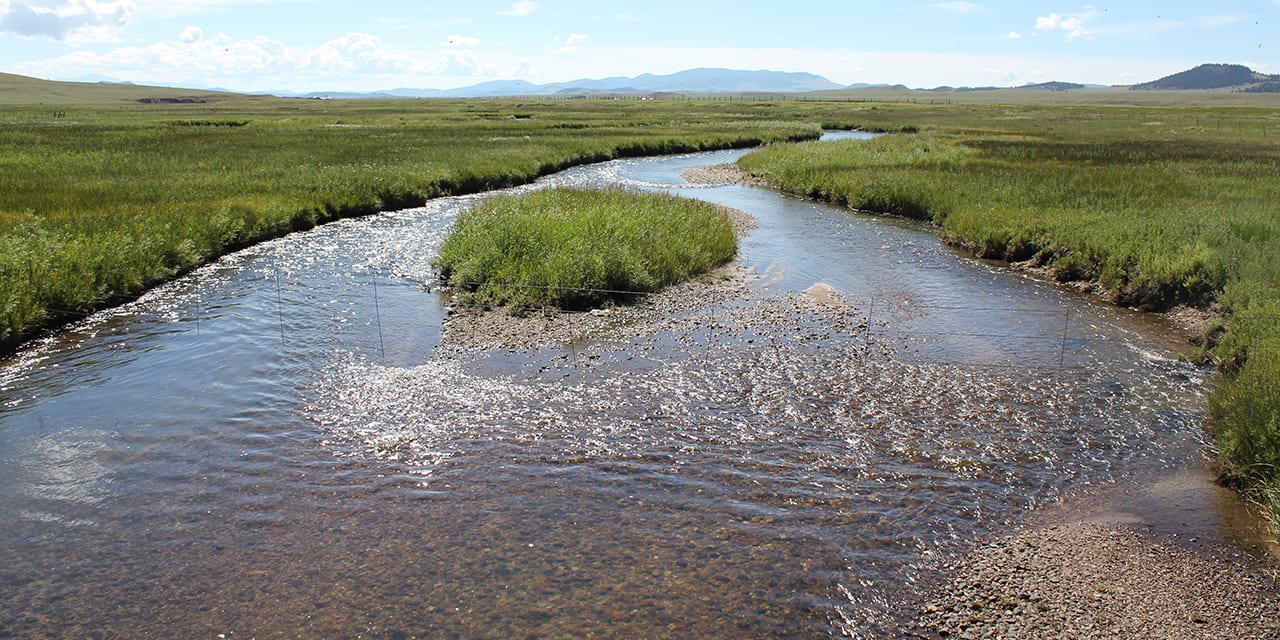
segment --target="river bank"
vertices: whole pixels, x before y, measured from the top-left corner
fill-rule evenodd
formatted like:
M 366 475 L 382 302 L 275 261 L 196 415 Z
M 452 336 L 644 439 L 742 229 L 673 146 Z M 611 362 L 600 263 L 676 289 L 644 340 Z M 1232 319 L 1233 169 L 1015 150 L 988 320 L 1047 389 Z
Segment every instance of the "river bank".
M 899 635 L 914 638 L 1092 638 L 1160 637 L 1169 638 L 1272 638 L 1280 636 L 1280 591 L 1277 587 L 1276 547 L 1263 531 L 1256 532 L 1254 548 L 1244 551 L 1240 543 L 1200 540 L 1206 530 L 1217 527 L 1215 515 L 1179 511 L 1163 504 L 1142 517 L 1119 511 L 1101 510 L 1091 514 L 1058 516 L 1058 522 L 1032 524 L 1010 536 L 986 542 L 944 569 L 945 578 L 928 592 Z M 685 171 L 680 175 L 690 183 L 710 185 L 744 183 L 749 179 L 736 165 L 718 165 Z M 1190 337 L 1201 336 L 1214 314 L 1182 306 L 1162 315 Z M 1196 491 L 1227 490 L 1210 486 L 1211 480 L 1203 473 L 1191 481 Z M 1028 264 L 1015 269 L 1034 278 L 1056 280 Z M 1105 291 L 1078 285 L 1078 291 L 1108 299 Z M 1162 502 L 1143 495 L 1143 503 Z

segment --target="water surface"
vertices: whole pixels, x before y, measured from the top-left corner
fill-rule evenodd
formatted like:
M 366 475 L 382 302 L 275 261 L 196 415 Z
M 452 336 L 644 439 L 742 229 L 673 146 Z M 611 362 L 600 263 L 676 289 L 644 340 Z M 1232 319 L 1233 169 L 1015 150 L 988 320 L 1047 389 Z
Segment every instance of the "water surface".
M 526 188 L 619 184 L 706 199 L 751 212 L 759 224 L 741 243 L 742 261 L 760 276 L 741 297 L 698 305 L 656 331 L 613 335 L 493 358 L 439 347 L 446 310 L 429 263 L 455 216 L 477 198 L 444 198 L 417 209 L 333 224 L 245 250 L 23 351 L 0 369 L 0 637 L 588 637 L 872 637 L 894 623 L 946 559 L 1064 503 L 1204 469 L 1203 410 L 1208 372 L 1178 361 L 1182 339 L 1154 321 L 958 255 L 917 225 L 861 216 L 747 186 L 698 187 L 678 179 L 684 168 L 733 161 L 741 151 L 613 162 L 573 169 Z M 820 282 L 848 306 L 815 305 L 801 293 Z

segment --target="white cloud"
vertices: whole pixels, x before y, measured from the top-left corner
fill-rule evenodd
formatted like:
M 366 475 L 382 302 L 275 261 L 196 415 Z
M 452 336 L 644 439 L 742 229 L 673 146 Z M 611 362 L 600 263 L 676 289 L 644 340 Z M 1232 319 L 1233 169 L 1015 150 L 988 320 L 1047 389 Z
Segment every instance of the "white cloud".
M 404 66 L 404 61 L 384 51 L 379 37 L 366 33 L 350 33 L 326 43 L 306 54 L 302 57 L 301 66 L 305 69 L 321 71 L 327 73 L 346 73 L 361 70 L 372 70 L 393 69 Z
M 187 27 L 177 39 L 144 46 L 126 46 L 103 52 L 81 50 L 53 59 L 20 65 L 21 71 L 42 77 L 105 77 L 148 84 L 200 87 L 221 87 L 242 91 L 277 90 L 370 90 L 404 86 L 449 88 L 478 82 L 481 78 L 492 78 L 507 70 L 508 65 L 487 61 L 466 48 L 433 48 L 404 51 L 388 46 L 370 33 L 349 33 L 316 47 L 293 47 L 266 37 L 235 41 L 225 34 L 207 35 L 198 27 Z
M 1082 38 L 1090 38 L 1091 34 L 1085 27 L 1085 22 L 1098 14 L 1092 10 L 1083 14 L 1074 14 L 1064 15 L 1052 12 L 1049 16 L 1037 17 L 1035 28 L 1040 31 L 1063 31 L 1066 35 L 1068 41 Z
M 480 40 L 477 38 L 455 34 L 450 34 L 443 43 L 445 46 L 458 47 L 465 47 L 476 46 L 480 44 Z
M 111 41 L 132 22 L 135 6 L 131 0 L 62 0 L 54 2 L 36 0 L 27 2 L 10 2 L 0 21 L 0 32 L 25 37 L 44 36 L 72 44 Z
M 1020 39 L 1023 37 L 1019 32 L 1013 31 L 1007 35 L 1007 38 L 1013 40 Z
M 536 4 L 531 0 L 519 0 L 512 5 L 512 7 L 508 10 L 500 12 L 501 15 L 525 16 L 533 13 L 536 9 Z
M 568 37 L 563 39 L 559 36 L 556 36 L 552 39 L 556 42 L 562 42 L 566 43 L 557 50 L 567 53 L 576 51 L 577 49 L 576 45 L 580 42 L 588 40 L 589 36 L 585 34 L 571 33 Z
M 470 79 L 481 77 L 496 77 L 500 71 L 496 65 L 484 63 L 474 52 L 466 50 L 460 50 L 450 52 L 418 62 L 413 69 L 413 73 L 434 76 L 464 77 Z
M 949 0 L 951 1 L 939 2 L 930 5 L 936 8 L 944 9 L 962 14 L 970 14 L 978 12 L 982 10 L 982 6 L 976 3 L 965 0 Z

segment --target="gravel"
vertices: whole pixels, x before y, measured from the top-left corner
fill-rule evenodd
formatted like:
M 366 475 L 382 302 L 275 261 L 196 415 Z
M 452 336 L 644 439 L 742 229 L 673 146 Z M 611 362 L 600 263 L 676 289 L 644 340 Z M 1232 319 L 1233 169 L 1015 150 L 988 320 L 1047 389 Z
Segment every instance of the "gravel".
M 683 171 L 680 175 L 687 183 L 705 185 L 720 185 L 740 183 L 757 184 L 763 183 L 748 176 L 735 164 L 721 164 L 695 168 Z
M 1274 568 L 1269 569 L 1251 557 L 1221 549 L 1190 550 L 1166 541 L 1149 539 L 1120 523 L 1078 523 L 1032 530 L 982 546 L 951 568 L 951 580 L 933 591 L 903 636 L 917 638 L 1078 638 L 1249 639 L 1280 638 L 1280 594 Z

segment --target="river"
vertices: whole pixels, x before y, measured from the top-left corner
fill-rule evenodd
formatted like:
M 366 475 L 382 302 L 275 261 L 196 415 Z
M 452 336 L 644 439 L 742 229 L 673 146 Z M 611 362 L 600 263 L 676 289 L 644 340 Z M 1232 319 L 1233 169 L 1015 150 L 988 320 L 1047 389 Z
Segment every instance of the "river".
M 917 224 L 863 216 L 743 185 L 699 186 L 682 183 L 681 170 L 736 160 L 741 150 L 611 162 L 573 169 L 524 187 L 620 185 L 701 198 L 750 212 L 758 224 L 741 242 L 741 262 L 758 276 L 741 296 L 692 306 L 682 322 L 497 356 L 440 347 L 446 308 L 429 263 L 454 217 L 481 196 L 438 199 L 422 208 L 339 222 L 246 249 L 22 350 L 0 366 L 0 637 L 447 638 L 666 637 L 871 637 L 892 627 L 948 561 L 983 541 L 1085 503 L 1184 511 L 1175 526 L 1241 544 L 1236 505 L 1205 484 L 1204 404 L 1213 373 L 1177 360 L 1184 340 L 1160 322 L 955 253 Z M 823 282 L 844 304 L 811 305 L 803 292 Z

